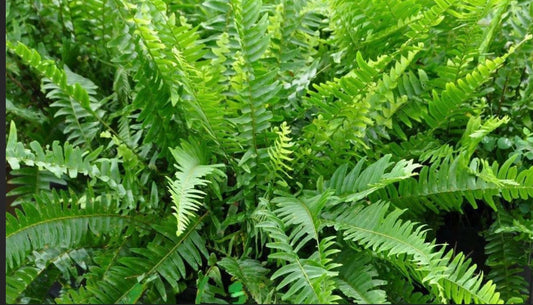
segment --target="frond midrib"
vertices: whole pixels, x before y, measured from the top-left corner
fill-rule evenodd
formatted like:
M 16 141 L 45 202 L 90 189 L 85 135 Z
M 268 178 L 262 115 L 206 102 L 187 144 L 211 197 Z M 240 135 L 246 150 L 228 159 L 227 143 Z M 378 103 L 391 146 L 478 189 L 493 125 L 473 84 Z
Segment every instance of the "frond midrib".
M 465 291 L 466 291 L 476 298 L 481 301 L 485 304 L 491 304 L 491 299 L 487 300 L 483 298 L 477 293 L 468 288 L 461 284 L 456 281 L 451 280 L 449 277 L 442 277 L 442 280 L 449 282 L 458 287 L 459 287 Z M 482 286 L 481 285 L 480 290 L 484 287 Z
M 507 190 L 514 190 L 512 189 L 525 190 L 523 189 L 533 192 L 533 186 L 525 186 L 521 184 L 517 186 L 507 186 L 509 187 L 504 186 L 500 187 L 496 186 L 490 187 L 466 188 L 454 188 L 441 191 L 419 192 L 418 194 L 410 193 L 411 195 L 400 195 L 396 197 L 391 197 L 387 199 L 392 202 L 396 201 L 407 200 L 424 197 L 436 196 L 440 194 L 448 194 L 469 192 L 484 191 L 497 191 L 501 192 Z
M 210 212 L 206 212 L 205 214 L 198 218 L 196 222 L 191 226 L 190 226 L 185 234 L 180 235 L 180 240 L 172 247 L 170 251 L 163 256 L 158 262 L 158 263 L 153 266 L 150 270 L 144 273 L 148 275 L 153 273 L 171 254 L 175 252 L 178 247 L 185 241 L 194 230 L 202 221 L 209 213 Z
M 426 259 L 428 265 L 431 261 L 431 260 L 429 256 L 422 250 L 413 246 L 413 245 L 395 237 L 373 230 L 363 228 L 349 223 L 337 220 L 328 220 L 328 224 L 329 223 L 333 225 L 340 225 L 346 228 L 350 228 L 356 230 L 362 231 L 384 237 L 407 246 L 412 249 L 420 255 Z
M 86 218 L 119 218 L 124 219 L 150 227 L 150 224 L 144 222 L 139 220 L 134 217 L 125 215 L 120 215 L 108 213 L 95 213 L 97 214 L 74 215 L 50 218 L 44 219 L 26 226 L 22 227 L 17 230 L 6 235 L 6 242 L 11 237 L 15 235 L 22 234 L 22 232 L 26 231 L 38 226 L 44 225 L 48 223 L 59 222 L 70 220 Z

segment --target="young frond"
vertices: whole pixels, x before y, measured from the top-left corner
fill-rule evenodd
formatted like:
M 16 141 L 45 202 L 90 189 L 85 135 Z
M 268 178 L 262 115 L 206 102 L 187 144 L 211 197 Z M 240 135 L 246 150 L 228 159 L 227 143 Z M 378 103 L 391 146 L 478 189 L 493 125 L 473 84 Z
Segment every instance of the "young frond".
M 292 171 L 290 164 L 293 159 L 291 155 L 294 144 L 289 136 L 291 131 L 290 126 L 289 127 L 285 121 L 279 127 L 274 130 L 278 137 L 275 142 L 273 147 L 268 147 L 268 153 L 270 160 L 270 166 L 268 166 L 270 172 L 272 176 L 277 177 L 283 180 L 284 177 L 291 178 L 291 177 L 288 171 Z
M 219 168 L 223 167 L 223 164 L 207 165 L 203 163 L 207 161 L 203 157 L 206 153 L 201 149 L 205 149 L 192 142 L 183 141 L 181 146 L 170 150 L 175 159 L 177 171 L 173 180 L 167 176 L 168 186 L 174 205 L 173 204 L 174 215 L 177 220 L 177 229 L 176 234 L 179 236 L 184 232 L 191 219 L 195 216 L 194 212 L 198 211 L 202 204 L 200 200 L 204 197 L 206 193 L 196 187 L 206 186 L 210 181 L 203 178 L 209 175 L 225 176 L 225 175 Z

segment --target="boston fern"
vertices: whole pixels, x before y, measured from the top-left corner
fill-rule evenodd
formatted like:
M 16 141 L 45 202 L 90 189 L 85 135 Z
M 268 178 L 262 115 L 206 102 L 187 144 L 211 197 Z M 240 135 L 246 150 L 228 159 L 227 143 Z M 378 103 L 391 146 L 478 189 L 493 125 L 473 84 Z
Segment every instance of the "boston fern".
M 8 210 L 6 214 L 6 303 L 14 303 L 344 303 L 528 303 L 532 300 L 533 236 L 533 4 L 520 0 L 396 0 L 392 1 L 298 0 L 209 0 L 205 1 L 139 0 L 28 0 L 7 3 L 6 99 Z M 461 226 L 482 246 L 472 249 L 462 241 L 450 219 L 478 224 Z

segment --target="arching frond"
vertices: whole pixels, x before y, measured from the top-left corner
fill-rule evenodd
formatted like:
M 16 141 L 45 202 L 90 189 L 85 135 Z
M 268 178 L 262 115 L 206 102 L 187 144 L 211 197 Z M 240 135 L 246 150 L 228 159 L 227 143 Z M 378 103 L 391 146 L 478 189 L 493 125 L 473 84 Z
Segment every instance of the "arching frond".
M 366 158 L 362 158 L 348 174 L 346 173 L 348 169 L 348 165 L 346 164 L 338 168 L 333 174 L 330 180 L 325 183 L 325 187 L 334 189 L 336 195 L 347 201 L 357 201 L 364 198 L 374 192 L 391 184 L 408 178 L 417 174 L 413 172 L 421 165 L 412 162 L 414 160 L 402 160 L 396 163 L 390 162 L 392 155 L 388 154 L 378 160 L 370 165 L 363 169 L 363 165 L 365 164 Z M 388 172 L 386 172 L 389 167 L 394 164 L 394 167 Z
M 101 109 L 101 105 L 95 96 L 97 87 L 92 81 L 81 76 L 73 72 L 66 65 L 63 70 L 67 78 L 67 85 L 79 84 L 88 94 L 92 111 L 85 110 L 80 103 L 75 100 L 66 92 L 64 86 L 63 88 L 49 79 L 43 79 L 42 90 L 46 92 L 46 97 L 54 101 L 50 106 L 58 109 L 54 116 L 57 117 L 64 117 L 66 125 L 63 132 L 68 135 L 68 140 L 73 142 L 75 146 L 86 143 L 90 143 L 97 135 L 100 130 L 101 124 L 98 119 L 104 117 L 105 111 Z M 94 116 L 96 113 L 97 117 Z
M 52 182 L 64 184 L 63 180 L 68 176 L 71 180 L 81 174 L 103 181 L 112 189 L 116 191 L 122 198 L 125 195 L 126 191 L 120 180 L 117 161 L 116 159 L 97 159 L 103 148 L 102 146 L 88 154 L 79 148 L 73 146 L 67 142 L 61 146 L 57 140 L 52 143 L 52 149 L 43 149 L 41 145 L 36 141 L 31 142 L 29 145 L 31 149 L 27 149 L 23 143 L 18 142 L 16 124 L 12 121 L 10 125 L 10 129 L 6 149 L 6 159 L 13 170 L 19 170 L 21 164 L 28 166 L 37 167 L 39 171 L 44 170 L 43 175 L 43 179 L 36 185 L 41 189 L 47 189 L 50 187 L 40 184 Z M 48 178 L 47 172 L 52 173 L 57 179 Z M 15 184 L 23 181 L 14 180 Z M 25 189 L 18 189 L 22 191 Z
M 327 304 L 335 302 L 340 298 L 332 292 L 335 286 L 333 280 L 338 273 L 334 269 L 340 265 L 332 262 L 331 256 L 340 250 L 333 248 L 333 236 L 328 237 L 320 240 L 317 246 L 317 250 L 311 254 L 308 258 L 302 258 L 298 255 L 298 251 L 309 239 L 304 235 L 313 233 L 303 231 L 299 228 L 289 235 L 284 232 L 285 227 L 282 220 L 269 211 L 264 211 L 266 219 L 257 226 L 266 231 L 273 240 L 267 246 L 276 251 L 270 254 L 269 258 L 278 260 L 284 262 L 283 266 L 276 270 L 271 278 L 274 281 L 281 277 L 283 280 L 277 284 L 277 290 L 288 289 L 282 296 L 282 300 L 290 299 L 297 303 L 320 303 Z
M 29 261 L 24 265 L 14 270 L 9 274 L 6 275 L 6 303 L 11 304 L 20 303 L 22 297 L 30 298 L 34 297 L 38 298 L 40 296 L 28 296 L 24 294 L 31 284 L 38 280 L 38 277 L 45 273 L 50 266 L 54 265 L 64 273 L 68 273 L 77 269 L 71 267 L 77 265 L 82 269 L 87 268 L 88 262 L 90 256 L 88 251 L 84 248 L 64 249 L 51 248 L 39 252 L 35 251 L 33 255 L 30 255 Z M 68 274 L 64 274 L 65 278 L 69 279 Z
M 442 302 L 452 300 L 457 303 L 474 301 L 476 303 L 503 303 L 495 289 L 495 285 L 490 281 L 484 284 L 482 275 L 473 276 L 476 266 L 471 266 L 470 260 L 465 260 L 464 255 L 460 253 L 454 257 L 452 250 L 446 253 L 444 247 L 438 250 L 434 242 L 430 243 L 425 241 L 427 232 L 420 226 L 410 221 L 403 221 L 398 218 L 404 212 L 399 210 L 388 211 L 389 203 L 379 202 L 365 207 L 358 205 L 340 212 L 335 219 L 329 219 L 328 224 L 343 232 L 345 239 L 355 241 L 366 248 L 378 253 L 385 253 L 390 257 L 401 255 L 406 255 L 407 263 L 411 265 L 421 273 L 414 273 L 420 283 L 429 286 L 436 297 Z
M 104 197 L 79 199 L 71 198 L 72 194 L 55 192 L 49 195 L 36 196 L 35 203 L 22 203 L 20 209 L 16 209 L 16 216 L 6 212 L 6 268 L 10 270 L 20 265 L 31 251 L 44 249 L 46 247 L 60 247 L 71 248 L 80 244 L 91 234 L 116 234 L 132 223 L 142 226 L 142 222 L 135 221 L 133 217 L 119 214 L 116 209 L 117 203 Z
M 159 224 L 151 225 L 159 234 L 143 248 L 131 248 L 132 254 L 118 258 L 117 263 L 109 267 L 102 280 L 92 282 L 87 289 L 93 294 L 87 302 L 108 304 L 121 303 L 135 303 L 141 298 L 145 290 L 153 286 L 164 299 L 166 298 L 165 285 L 169 285 L 174 289 L 178 289 L 179 281 L 187 276 L 189 267 L 196 272 L 203 263 L 203 259 L 208 256 L 205 246 L 205 240 L 196 232 L 204 217 L 198 217 L 191 221 L 190 226 L 178 237 L 175 233 L 175 224 L 172 218 L 166 218 Z
M 477 89 L 490 78 L 492 73 L 504 63 L 505 59 L 509 56 L 519 47 L 524 43 L 532 38 L 533 36 L 528 36 L 516 46 L 512 47 L 504 56 L 497 57 L 492 60 L 487 59 L 484 63 L 480 63 L 475 70 L 467 75 L 462 79 L 457 80 L 455 83 L 451 82 L 446 84 L 446 89 L 440 93 L 433 91 L 433 99 L 428 106 L 428 113 L 425 119 L 426 123 L 432 128 L 437 128 L 442 126 L 450 120 L 454 112 L 460 104 L 466 101 L 475 94 Z
M 378 273 L 375 268 L 371 263 L 370 257 L 362 253 L 358 253 L 345 249 L 339 255 L 335 261 L 343 265 L 339 272 L 339 276 L 336 280 L 339 290 L 352 299 L 358 304 L 388 304 L 385 291 L 381 290 L 379 287 L 387 284 L 387 282 L 382 280 L 376 279 Z
M 468 167 L 463 163 L 464 159 L 460 156 L 453 159 L 446 158 L 441 162 L 436 162 L 429 166 L 423 166 L 417 179 L 411 178 L 400 182 L 398 187 L 390 186 L 379 192 L 379 197 L 390 199 L 392 203 L 400 207 L 409 207 L 410 211 L 417 213 L 430 209 L 436 212 L 442 210 L 446 211 L 461 210 L 461 206 L 465 198 L 475 209 L 477 206 L 476 199 L 482 199 L 495 210 L 496 208 L 493 197 L 502 197 L 507 201 L 520 198 L 529 198 L 533 193 L 533 167 L 518 172 L 518 167 L 512 165 L 516 157 L 512 157 L 500 166 L 496 161 L 491 165 L 486 162 L 481 162 L 477 159 L 472 160 Z M 482 170 L 478 171 L 480 163 L 482 163 Z
M 22 60 L 40 73 L 44 77 L 50 80 L 49 85 L 45 85 L 44 88 L 53 90 L 47 95 L 54 99 L 61 99 L 54 105 L 60 108 L 56 115 L 66 115 L 67 119 L 68 127 L 66 131 L 77 143 L 88 143 L 96 133 L 103 113 L 99 111 L 100 105 L 90 93 L 94 94 L 94 86 L 87 80 L 73 73 L 67 74 L 66 70 L 59 69 L 52 60 L 42 60 L 40 54 L 35 50 L 29 48 L 21 42 L 13 43 L 8 41 L 7 46 L 10 51 L 18 55 Z M 72 133 L 70 132 L 77 130 L 77 132 Z

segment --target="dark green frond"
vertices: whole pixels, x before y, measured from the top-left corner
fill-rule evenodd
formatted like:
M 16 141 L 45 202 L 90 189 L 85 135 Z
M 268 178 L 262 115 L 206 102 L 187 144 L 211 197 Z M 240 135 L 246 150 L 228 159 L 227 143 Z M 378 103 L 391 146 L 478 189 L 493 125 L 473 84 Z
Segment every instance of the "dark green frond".
M 58 247 L 70 248 L 78 245 L 91 234 L 99 235 L 106 234 L 114 235 L 121 231 L 126 226 L 132 223 L 143 225 L 132 217 L 119 214 L 116 208 L 117 203 L 105 197 L 93 198 L 71 198 L 71 194 L 63 193 L 53 193 L 49 195 L 36 196 L 35 202 L 22 203 L 16 211 L 16 216 L 6 212 L 6 268 L 10 270 L 20 265 L 31 251 L 43 249 L 47 247 L 53 248 Z
M 270 280 L 267 277 L 269 270 L 259 261 L 251 259 L 236 259 L 232 257 L 225 257 L 217 263 L 220 266 L 227 272 L 233 276 L 234 278 L 242 283 L 255 302 L 259 304 L 265 303 L 269 298 L 269 291 L 271 284 Z
M 343 265 L 339 272 L 339 276 L 336 280 L 339 290 L 358 304 L 388 304 L 385 291 L 381 290 L 379 287 L 387 284 L 387 282 L 382 280 L 376 279 L 378 273 L 375 268 L 371 263 L 371 258 L 364 254 L 344 249 L 335 261 Z
M 533 194 L 533 168 L 518 172 L 518 166 L 512 166 L 515 157 L 509 159 L 500 167 L 496 161 L 491 165 L 474 158 L 467 168 L 461 156 L 451 160 L 447 158 L 440 162 L 436 162 L 429 166 L 424 166 L 419 173 L 418 180 L 411 178 L 400 182 L 398 187 L 390 186 L 385 190 L 379 192 L 379 196 L 388 198 L 394 204 L 400 207 L 409 207 L 412 212 L 419 212 L 429 209 L 437 212 L 441 210 L 447 211 L 460 210 L 464 197 L 473 207 L 477 207 L 476 199 L 482 199 L 496 210 L 493 197 L 502 197 L 507 201 L 520 198 L 527 199 Z M 479 170 L 479 163 L 482 163 L 482 171 Z
M 155 287 L 162 298 L 166 299 L 165 285 L 169 285 L 174 289 L 179 289 L 179 281 L 188 275 L 190 268 L 196 272 L 203 264 L 203 260 L 208 256 L 205 246 L 205 240 L 196 232 L 204 217 L 200 217 L 193 220 L 190 225 L 182 235 L 176 237 L 174 218 L 167 218 L 161 223 L 152 226 L 159 234 L 143 248 L 131 248 L 132 255 L 119 257 L 116 264 L 110 266 L 102 279 L 94 282 L 88 289 L 92 294 L 90 302 L 109 304 L 120 303 L 134 303 L 140 299 L 144 291 L 150 287 Z

